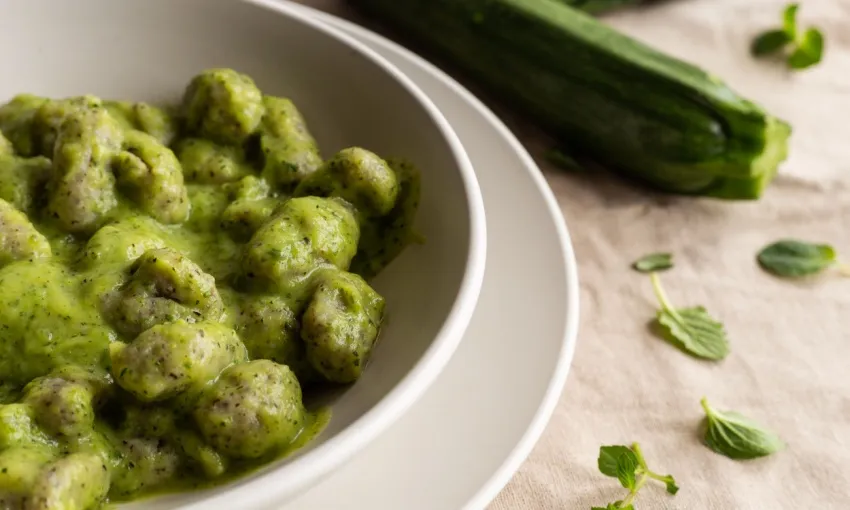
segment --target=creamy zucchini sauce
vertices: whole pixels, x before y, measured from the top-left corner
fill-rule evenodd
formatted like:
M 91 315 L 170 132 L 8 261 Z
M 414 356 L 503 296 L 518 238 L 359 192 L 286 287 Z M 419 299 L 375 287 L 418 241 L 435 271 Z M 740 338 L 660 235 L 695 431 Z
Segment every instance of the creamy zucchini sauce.
M 232 478 L 306 443 L 327 421 L 326 411 L 304 407 L 303 392 L 317 386 L 348 384 L 359 379 L 377 339 L 384 316 L 385 301 L 368 283 L 414 239 L 412 225 L 419 201 L 419 177 L 414 167 L 353 146 L 324 160 L 293 102 L 263 94 L 249 77 L 229 69 L 211 69 L 190 80 L 181 104 L 173 109 L 85 96 L 58 100 L 19 94 L 0 109 L 0 509 L 91 509 L 157 492 L 204 486 Z

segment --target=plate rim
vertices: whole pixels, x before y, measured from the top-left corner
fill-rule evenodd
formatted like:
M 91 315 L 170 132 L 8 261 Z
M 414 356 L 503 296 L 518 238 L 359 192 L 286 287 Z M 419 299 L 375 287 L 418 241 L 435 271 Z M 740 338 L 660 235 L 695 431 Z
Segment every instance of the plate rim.
M 554 194 L 537 164 L 516 136 L 494 112 L 460 83 L 436 66 L 403 46 L 375 32 L 340 17 L 303 4 L 295 4 L 295 7 L 334 27 L 393 50 L 434 76 L 471 106 L 491 125 L 518 156 L 543 199 L 555 226 L 565 268 L 567 299 L 566 319 L 558 361 L 540 404 L 525 432 L 506 458 L 488 480 L 463 507 L 471 509 L 483 508 L 495 499 L 528 457 L 550 421 L 564 391 L 576 348 L 580 320 L 579 289 L 579 279 L 576 257 L 566 220 Z

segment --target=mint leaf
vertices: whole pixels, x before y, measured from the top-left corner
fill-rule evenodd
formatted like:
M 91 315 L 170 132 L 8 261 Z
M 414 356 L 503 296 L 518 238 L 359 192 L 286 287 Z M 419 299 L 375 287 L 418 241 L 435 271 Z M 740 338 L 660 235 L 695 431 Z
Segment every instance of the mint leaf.
M 676 309 L 662 309 L 657 312 L 657 321 L 662 326 L 665 339 L 685 352 L 697 357 L 715 361 L 724 359 L 730 351 L 728 342 L 723 324 L 715 319 L 701 306 Z
M 752 43 L 751 52 L 753 55 L 758 57 L 774 53 L 783 48 L 793 41 L 793 37 L 789 35 L 786 31 L 780 30 L 770 30 L 759 35 Z
M 624 455 L 631 455 L 634 459 L 635 464 L 637 464 L 637 459 L 633 451 L 628 446 L 615 445 L 610 446 L 604 446 L 600 447 L 598 462 L 598 468 L 600 472 L 610 477 L 618 478 L 618 465 L 620 457 Z
M 822 59 L 824 47 L 823 35 L 817 28 L 809 28 L 804 34 L 802 40 L 798 42 L 798 46 L 788 58 L 788 65 L 793 69 L 804 69 L 810 67 L 819 63 Z
M 662 308 L 657 312 L 656 321 L 661 328 L 663 338 L 688 354 L 701 358 L 711 360 L 722 360 L 730 353 L 728 342 L 723 324 L 715 319 L 701 306 L 677 309 L 670 302 L 662 288 L 660 278 L 657 273 L 652 273 L 651 277 L 654 291 Z
M 674 495 L 680 490 L 674 479 L 671 475 L 660 475 L 652 472 L 648 472 L 649 477 L 651 478 L 665 483 L 666 489 L 668 493 Z
M 793 3 L 788 5 L 787 5 L 783 12 L 783 30 L 788 36 L 790 40 L 796 39 L 797 29 L 797 13 L 799 8 L 799 4 Z
M 672 477 L 672 476 L 668 478 L 670 479 L 666 481 L 665 481 L 667 492 L 673 495 L 674 495 L 679 491 L 679 487 L 677 485 L 675 481 Z
M 636 472 L 638 465 L 637 459 L 634 453 L 628 452 L 631 454 L 623 454 L 618 458 L 617 465 L 617 477 L 624 488 L 631 490 L 635 489 L 636 479 Z
M 672 254 L 668 253 L 653 253 L 642 257 L 633 263 L 632 266 L 636 271 L 644 273 L 667 270 L 673 267 Z
M 792 239 L 785 239 L 773 243 L 763 248 L 757 255 L 757 260 L 763 269 L 777 276 L 796 278 L 815 274 L 821 272 L 836 263 L 836 252 L 833 247 L 826 244 L 818 244 Z
M 778 435 L 739 413 L 731 411 L 721 411 L 713 408 L 704 397 L 701 404 L 706 414 L 704 443 L 715 452 L 736 460 L 752 459 L 769 455 L 784 449 L 785 445 Z

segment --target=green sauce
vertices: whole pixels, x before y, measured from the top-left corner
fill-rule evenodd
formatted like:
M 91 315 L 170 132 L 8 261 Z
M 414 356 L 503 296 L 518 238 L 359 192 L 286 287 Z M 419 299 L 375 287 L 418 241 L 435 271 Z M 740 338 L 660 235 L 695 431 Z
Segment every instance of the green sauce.
M 230 69 L 212 69 L 192 79 L 178 108 L 84 97 L 54 100 L 21 94 L 0 108 L 0 508 L 95 509 L 106 504 L 168 491 L 205 487 L 228 481 L 305 445 L 326 425 L 330 411 L 303 402 L 313 387 L 356 382 L 370 356 L 384 318 L 384 299 L 366 283 L 416 239 L 412 226 L 419 200 L 419 174 L 409 163 L 384 159 L 362 148 L 348 148 L 324 161 L 300 113 L 290 100 L 263 95 L 250 78 Z

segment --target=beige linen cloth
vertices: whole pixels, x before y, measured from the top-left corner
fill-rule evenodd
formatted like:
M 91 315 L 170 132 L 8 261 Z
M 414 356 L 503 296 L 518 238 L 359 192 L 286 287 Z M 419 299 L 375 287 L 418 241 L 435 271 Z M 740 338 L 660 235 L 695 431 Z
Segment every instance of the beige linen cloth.
M 752 37 L 760 31 L 777 25 L 786 0 L 676 0 L 659 6 L 608 16 L 606 20 L 624 31 L 663 50 L 700 64 L 793 125 L 791 155 L 765 197 L 758 202 L 740 203 L 666 196 L 635 188 L 607 174 L 572 174 L 550 168 L 540 157 L 549 144 L 539 132 L 490 102 L 537 158 L 561 206 L 571 232 L 580 268 L 582 317 L 577 350 L 565 391 L 545 434 L 518 473 L 491 505 L 492 510 L 535 509 L 588 509 L 622 498 L 625 492 L 616 481 L 597 472 L 596 459 L 599 445 L 640 442 L 651 468 L 674 475 L 682 488 L 677 496 L 666 495 L 663 486 L 647 485 L 636 499 L 637 509 L 726 510 L 850 510 L 850 279 L 833 272 L 803 283 L 781 281 L 762 273 L 753 256 L 764 244 L 788 236 L 832 243 L 850 261 L 850 0 L 802 0 L 801 23 L 819 25 L 826 33 L 826 58 L 818 68 L 792 75 L 780 63 L 756 61 L 747 52 Z M 698 362 L 651 335 L 646 326 L 657 309 L 648 278 L 630 271 L 629 263 L 643 254 L 661 249 L 675 252 L 677 268 L 661 276 L 671 299 L 679 306 L 703 305 L 726 324 L 733 352 L 723 363 Z M 776 430 L 789 445 L 782 453 L 756 461 L 734 462 L 702 447 L 697 432 L 702 415 L 698 400 L 704 395 L 720 408 L 737 410 Z M 300 0 L 305 3 L 363 23 L 341 0 Z

